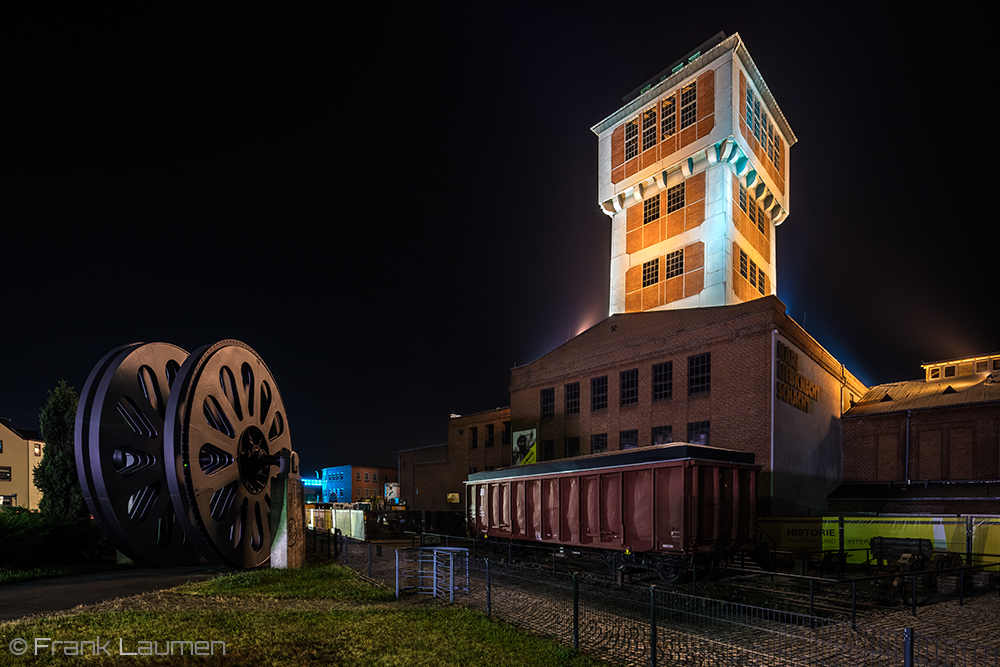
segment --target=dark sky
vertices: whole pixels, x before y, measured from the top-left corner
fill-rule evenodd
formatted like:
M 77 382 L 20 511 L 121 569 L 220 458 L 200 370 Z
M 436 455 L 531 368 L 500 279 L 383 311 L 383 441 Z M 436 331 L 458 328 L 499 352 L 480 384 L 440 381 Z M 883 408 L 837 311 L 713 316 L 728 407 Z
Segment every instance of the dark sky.
M 821 10 L 761 3 L 662 5 L 656 11 L 568 2 L 558 10 L 463 4 L 399 14 L 386 7 L 315 16 L 243 18 L 211 28 L 194 19 L 181 28 L 152 21 L 50 16 L 48 22 L 22 26 L 7 64 L 4 213 L 0 249 L 3 265 L 0 338 L 0 415 L 33 429 L 48 389 L 64 378 L 79 390 L 99 357 L 124 342 L 163 340 L 190 350 L 228 337 L 242 340 L 258 350 L 277 380 L 304 471 L 346 463 L 396 465 L 396 450 L 445 442 L 448 416 L 508 405 L 509 368 L 531 361 L 607 315 L 610 221 L 597 208 L 597 139 L 589 128 L 623 105 L 621 97 L 720 30 L 741 35 L 800 142 L 790 149 L 791 216 L 778 228 L 778 297 L 818 341 L 868 384 L 919 377 L 921 361 L 999 350 L 995 161 L 987 106 L 996 69 L 974 17 L 954 3 L 954 16 L 878 13 L 839 2 Z

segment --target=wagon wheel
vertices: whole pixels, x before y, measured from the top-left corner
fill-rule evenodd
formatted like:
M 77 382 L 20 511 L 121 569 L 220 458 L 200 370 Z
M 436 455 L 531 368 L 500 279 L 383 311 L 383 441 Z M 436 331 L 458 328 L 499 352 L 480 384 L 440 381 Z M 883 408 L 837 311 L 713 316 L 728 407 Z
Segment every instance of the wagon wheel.
M 271 483 L 278 470 L 274 456 L 282 449 L 292 450 L 285 409 L 273 377 L 265 364 L 250 347 L 238 341 L 229 340 L 201 348 L 191 355 L 180 369 L 167 406 L 167 414 L 172 416 L 166 425 L 164 442 L 168 485 L 180 522 L 189 538 L 203 555 L 228 567 L 245 568 L 263 565 L 269 560 L 272 535 L 270 521 Z
M 106 355 L 95 367 L 85 385 L 77 412 L 75 442 L 78 474 L 86 500 L 95 520 L 118 550 L 133 560 L 164 566 L 194 563 L 199 558 L 177 521 L 167 486 L 163 455 L 164 418 L 172 380 L 188 353 L 178 347 L 165 343 L 125 345 Z
M 688 571 L 688 562 L 680 560 L 669 560 L 656 563 L 655 568 L 656 573 L 660 579 L 666 584 L 672 585 L 681 583 L 687 577 Z

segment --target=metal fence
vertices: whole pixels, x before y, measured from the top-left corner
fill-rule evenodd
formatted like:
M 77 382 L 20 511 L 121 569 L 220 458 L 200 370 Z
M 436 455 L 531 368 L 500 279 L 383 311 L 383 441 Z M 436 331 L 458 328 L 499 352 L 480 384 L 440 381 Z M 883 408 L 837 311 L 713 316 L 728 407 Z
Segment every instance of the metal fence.
M 607 579 L 470 557 L 464 563 L 456 560 L 456 554 L 465 550 L 445 547 L 391 549 L 341 537 L 338 562 L 369 578 L 398 588 L 398 595 L 408 592 L 433 594 L 491 616 L 619 665 L 684 665 L 714 667 L 759 666 L 1000 667 L 1000 648 L 938 638 L 916 632 L 912 628 L 888 629 L 706 598 L 652 586 L 614 585 Z M 450 554 L 450 562 L 443 566 L 440 554 Z M 317 550 L 327 547 L 321 536 Z M 336 540 L 330 548 L 337 553 Z

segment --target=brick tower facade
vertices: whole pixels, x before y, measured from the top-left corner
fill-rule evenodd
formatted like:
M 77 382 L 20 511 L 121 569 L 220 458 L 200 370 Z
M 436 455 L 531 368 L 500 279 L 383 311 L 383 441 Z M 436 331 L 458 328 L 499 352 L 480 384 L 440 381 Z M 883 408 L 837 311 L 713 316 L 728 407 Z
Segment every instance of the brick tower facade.
M 612 220 L 610 313 L 730 305 L 776 293 L 775 229 L 789 214 L 789 148 L 797 140 L 738 34 L 728 37 L 720 33 L 629 96 L 628 103 L 592 128 L 599 139 L 599 205 Z

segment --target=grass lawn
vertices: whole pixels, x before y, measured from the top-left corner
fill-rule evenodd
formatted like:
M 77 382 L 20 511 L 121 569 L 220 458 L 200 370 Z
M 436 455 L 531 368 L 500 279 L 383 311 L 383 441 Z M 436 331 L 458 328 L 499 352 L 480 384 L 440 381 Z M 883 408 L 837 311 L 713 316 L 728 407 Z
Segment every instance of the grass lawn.
M 565 665 L 579 667 L 606 663 L 577 654 L 558 644 L 526 634 L 470 610 L 441 604 L 423 596 L 396 601 L 391 591 L 365 583 L 348 570 L 334 565 L 322 565 L 299 570 L 261 570 L 230 574 L 214 580 L 100 605 L 82 613 L 0 624 L 0 665 L 36 665 L 67 664 L 81 660 L 80 656 L 62 654 L 79 650 L 86 665 L 175 664 L 220 665 L 320 665 L 416 667 L 446 665 L 524 666 Z M 149 649 L 167 651 L 171 641 L 204 641 L 198 648 L 207 653 L 214 647 L 215 655 L 177 656 L 182 645 L 174 645 L 174 656 L 127 655 Z M 18 638 L 28 641 L 28 654 L 21 658 L 10 653 L 11 643 Z M 40 641 L 44 651 L 34 656 L 34 642 Z M 72 642 L 55 646 L 56 656 L 51 653 L 54 641 Z M 103 647 L 98 656 L 93 656 L 96 646 Z M 190 654 L 193 644 L 182 647 Z

